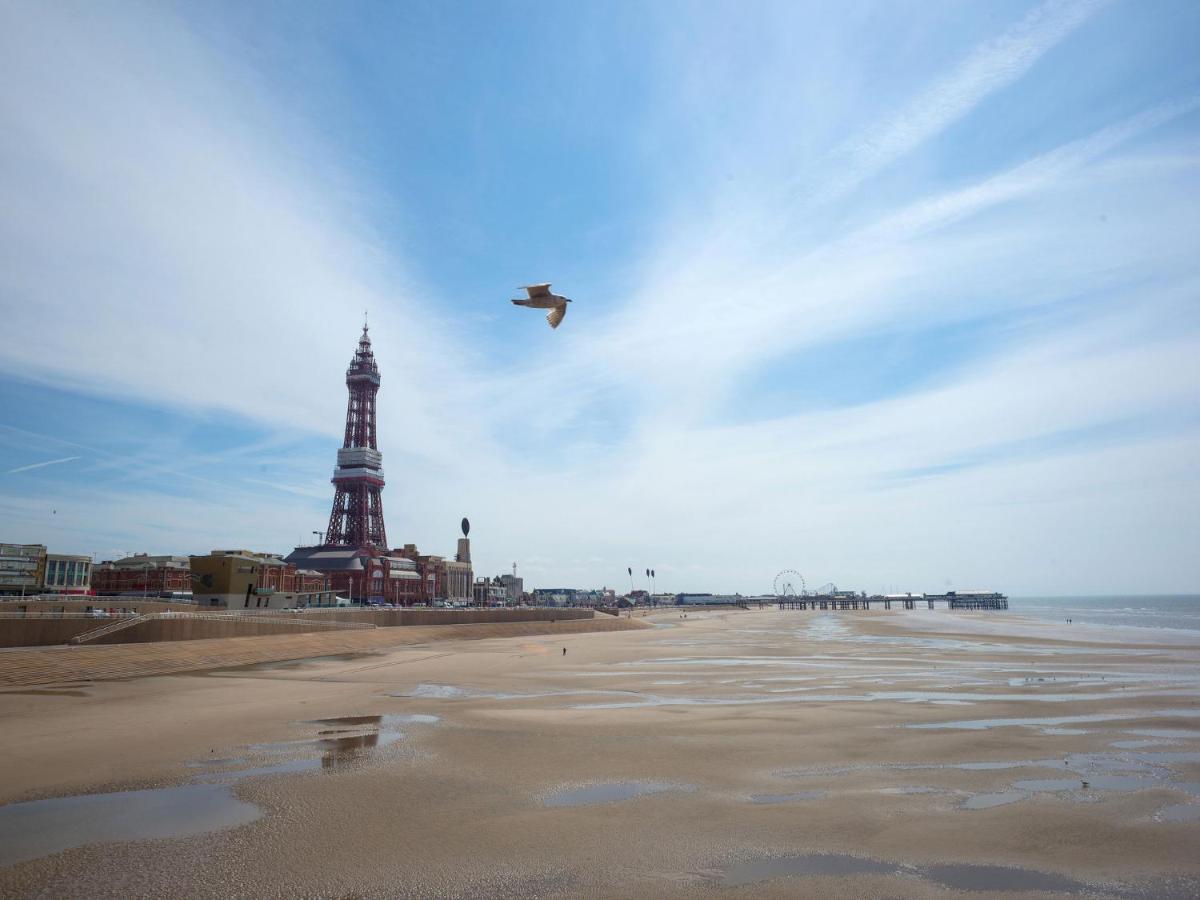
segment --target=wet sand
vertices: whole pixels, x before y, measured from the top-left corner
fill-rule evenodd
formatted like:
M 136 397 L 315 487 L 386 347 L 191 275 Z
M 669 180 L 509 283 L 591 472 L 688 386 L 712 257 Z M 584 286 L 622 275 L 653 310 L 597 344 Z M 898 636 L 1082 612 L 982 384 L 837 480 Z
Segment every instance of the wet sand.
M 723 896 L 940 897 L 995 890 L 1010 896 L 1197 896 L 1200 882 L 1200 642 L 1175 633 L 1067 627 L 989 613 L 712 611 L 651 615 L 659 629 L 441 642 L 338 657 L 115 682 L 59 684 L 0 693 L 0 892 L 4 896 L 363 896 Z

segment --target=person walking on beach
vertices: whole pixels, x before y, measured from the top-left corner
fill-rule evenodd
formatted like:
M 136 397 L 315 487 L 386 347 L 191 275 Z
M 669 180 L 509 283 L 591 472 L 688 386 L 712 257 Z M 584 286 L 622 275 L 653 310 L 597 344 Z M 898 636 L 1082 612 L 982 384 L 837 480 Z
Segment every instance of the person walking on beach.
M 567 648 L 563 647 L 565 648 L 562 648 L 562 654 L 564 657 L 567 653 Z

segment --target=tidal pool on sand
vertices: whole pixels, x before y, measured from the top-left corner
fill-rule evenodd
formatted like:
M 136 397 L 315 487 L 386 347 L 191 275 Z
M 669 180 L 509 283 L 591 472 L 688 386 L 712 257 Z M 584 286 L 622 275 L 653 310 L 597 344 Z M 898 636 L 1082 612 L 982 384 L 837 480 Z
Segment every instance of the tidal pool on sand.
M 84 795 L 25 802 L 0 806 L 0 865 L 5 866 L 57 853 L 71 848 L 100 842 L 137 841 L 188 836 L 249 823 L 261 816 L 258 806 L 239 800 L 227 784 L 190 784 L 171 788 Z
M 559 790 L 547 796 L 543 801 L 544 805 L 550 807 L 574 807 L 626 801 L 641 796 L 669 792 L 685 792 L 694 790 L 694 785 L 654 782 L 609 782 L 581 787 Z
M 783 877 L 876 875 L 917 877 L 955 890 L 966 891 L 1041 891 L 1072 894 L 1095 892 L 1095 886 L 1061 875 L 1026 869 L 985 865 L 946 865 L 912 866 L 845 854 L 803 854 L 738 862 L 726 867 L 722 883 L 730 887 Z
M 779 794 L 757 794 L 750 797 L 751 803 L 762 805 L 780 804 L 799 801 L 820 799 L 826 796 L 827 792 L 819 790 Z
M 825 875 L 842 876 L 866 874 L 892 875 L 898 873 L 899 867 L 894 864 L 845 854 L 805 854 L 740 862 L 726 868 L 722 883 L 726 886 L 739 886 L 776 878 L 794 876 L 818 876 Z

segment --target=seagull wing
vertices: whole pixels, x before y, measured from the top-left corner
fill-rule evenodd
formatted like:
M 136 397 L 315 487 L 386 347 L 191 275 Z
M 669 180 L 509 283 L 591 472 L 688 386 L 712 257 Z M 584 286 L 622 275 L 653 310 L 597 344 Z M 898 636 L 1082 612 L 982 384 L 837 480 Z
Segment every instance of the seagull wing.
M 552 329 L 556 329 L 563 320 L 566 313 L 566 302 L 559 304 L 550 310 L 546 317 L 549 324 Z
M 543 284 L 539 284 L 524 286 L 523 287 L 528 293 L 530 299 L 536 298 L 542 296 L 550 296 L 550 283 Z

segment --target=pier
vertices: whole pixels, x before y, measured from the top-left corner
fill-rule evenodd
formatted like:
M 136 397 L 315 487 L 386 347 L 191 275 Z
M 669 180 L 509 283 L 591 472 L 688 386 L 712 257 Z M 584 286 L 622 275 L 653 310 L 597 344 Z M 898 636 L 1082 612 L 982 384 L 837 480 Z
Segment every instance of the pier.
M 998 592 L 948 592 L 944 594 L 851 596 L 841 595 L 822 595 L 782 596 L 777 598 L 779 610 L 824 611 L 870 610 L 873 604 L 878 609 L 891 610 L 895 608 L 906 610 L 914 610 L 922 606 L 933 611 L 938 603 L 950 610 L 1008 610 L 1008 597 Z

